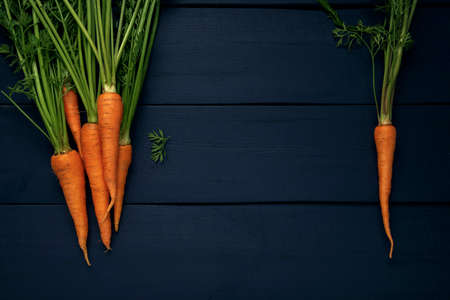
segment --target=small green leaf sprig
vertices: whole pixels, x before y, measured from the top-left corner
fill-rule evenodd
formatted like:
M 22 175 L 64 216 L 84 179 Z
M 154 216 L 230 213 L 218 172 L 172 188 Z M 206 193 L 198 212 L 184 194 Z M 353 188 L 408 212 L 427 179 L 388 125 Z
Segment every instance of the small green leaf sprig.
M 166 137 L 161 129 L 157 129 L 148 134 L 148 137 L 152 143 L 152 160 L 156 163 L 162 163 L 166 157 L 167 155 L 166 150 L 165 148 L 167 143 L 170 138 L 170 136 Z

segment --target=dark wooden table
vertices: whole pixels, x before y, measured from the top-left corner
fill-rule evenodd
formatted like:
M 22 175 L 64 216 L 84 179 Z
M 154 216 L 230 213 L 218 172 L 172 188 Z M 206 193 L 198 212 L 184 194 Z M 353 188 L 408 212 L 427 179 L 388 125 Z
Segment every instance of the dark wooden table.
M 113 251 L 105 254 L 99 240 L 97 227 L 89 199 L 90 223 L 89 250 L 93 266 L 89 269 L 83 262 L 62 194 L 48 163 L 52 151 L 46 140 L 3 98 L 0 104 L 0 286 L 3 299 L 328 299 L 450 299 L 450 9 L 448 0 L 421 0 L 412 27 L 414 46 L 405 56 L 397 91 L 394 121 L 399 131 L 394 174 L 391 216 L 396 247 L 393 261 L 387 259 L 388 244 L 383 231 L 377 197 L 376 160 L 372 134 L 377 121 L 370 83 L 370 61 L 365 49 L 337 49 L 331 34 L 332 25 L 313 0 L 167 0 L 163 5 L 158 33 L 141 103 L 133 126 L 134 161 L 130 171 L 121 229 L 113 238 Z M 352 23 L 360 16 L 369 23 L 378 20 L 372 11 L 373 0 L 335 0 L 344 19 Z M 167 161 L 158 167 L 151 160 L 147 132 L 160 127 L 171 137 Z M 17 78 L 2 59 L 0 66 L 0 89 L 12 85 Z M 37 117 L 35 108 L 24 99 L 19 99 L 27 112 Z

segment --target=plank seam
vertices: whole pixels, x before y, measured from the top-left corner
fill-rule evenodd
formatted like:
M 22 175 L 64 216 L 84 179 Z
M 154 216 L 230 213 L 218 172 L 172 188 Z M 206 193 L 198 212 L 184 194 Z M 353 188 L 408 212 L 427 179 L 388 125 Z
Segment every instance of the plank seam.
M 189 8 L 200 9 L 204 8 L 215 9 L 283 9 L 296 10 L 315 11 L 319 11 L 323 9 L 318 4 L 308 3 L 296 3 L 264 4 L 251 4 L 229 3 L 211 3 L 207 4 L 203 3 L 197 3 L 186 3 L 182 4 L 178 3 L 163 3 L 162 6 L 164 8 Z M 333 7 L 337 9 L 359 9 L 376 8 L 376 4 L 362 3 L 358 4 L 350 3 L 332 3 Z M 450 3 L 434 2 L 429 3 L 420 3 L 416 6 L 424 8 L 446 8 L 450 7 Z
M 281 205 L 314 206 L 328 205 L 329 206 L 377 206 L 379 205 L 378 201 L 374 202 L 360 202 L 342 201 L 338 202 L 328 201 L 290 201 L 271 202 L 211 202 L 207 203 L 201 202 L 194 202 L 178 203 L 174 202 L 146 203 L 141 202 L 129 203 L 125 203 L 126 206 L 245 206 L 268 205 Z M 396 206 L 450 206 L 450 202 L 391 202 L 390 205 L 395 207 Z M 65 203 L 18 203 L 6 202 L 4 203 L 0 203 L 0 207 L 3 206 L 65 206 Z
M 365 107 L 368 106 L 373 106 L 376 104 L 366 103 L 320 103 L 306 102 L 302 103 L 280 102 L 269 102 L 267 103 L 263 102 L 247 103 L 233 102 L 228 103 L 163 103 L 155 104 L 141 103 L 137 106 L 144 107 L 171 107 L 169 106 L 178 107 L 185 107 L 189 106 L 198 107 L 206 107 L 249 106 L 273 107 L 280 106 L 303 106 L 318 107 L 322 106 L 326 107 L 341 106 L 348 106 L 352 107 L 361 106 Z M 394 104 L 394 107 L 410 107 L 417 106 L 421 107 L 426 106 L 432 107 L 441 106 L 450 106 L 450 102 L 422 102 L 418 103 L 402 103 Z M 14 106 L 10 104 L 6 103 L 0 103 L 0 107 L 14 108 Z M 22 107 L 31 107 L 36 105 L 30 103 L 18 103 Z M 85 113 L 87 111 L 80 110 L 81 113 Z

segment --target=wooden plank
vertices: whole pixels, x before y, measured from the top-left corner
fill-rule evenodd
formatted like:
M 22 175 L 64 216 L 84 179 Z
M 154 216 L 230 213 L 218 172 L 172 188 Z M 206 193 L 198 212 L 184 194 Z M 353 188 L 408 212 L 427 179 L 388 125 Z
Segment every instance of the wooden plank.
M 246 6 L 257 7 L 262 6 L 285 7 L 297 7 L 308 6 L 317 4 L 317 0 L 166 0 L 161 2 L 163 6 L 184 6 L 182 5 L 191 6 L 212 6 L 217 7 L 224 6 L 228 7 L 233 6 L 237 7 L 242 6 Z M 335 5 L 350 5 L 354 6 L 369 5 L 378 5 L 382 2 L 374 0 L 329 0 L 329 3 Z M 419 2 L 419 6 L 424 4 L 427 5 L 448 4 L 449 0 L 423 0 Z
M 102 298 L 127 299 L 398 299 L 448 299 L 450 295 L 448 280 L 450 244 L 448 237 L 450 233 L 450 206 L 394 206 L 392 210 L 392 226 L 396 242 L 394 258 L 390 263 L 387 258 L 387 243 L 382 229 L 378 206 L 308 205 L 171 206 L 126 206 L 121 230 L 114 238 L 112 252 L 105 254 L 98 240 L 97 230 L 92 214 L 90 220 L 89 252 L 94 266 L 87 268 L 77 247 L 70 219 L 63 205 L 51 206 L 0 206 L 0 275 L 3 299 L 31 299 L 37 295 L 45 295 L 45 299 L 95 299 Z
M 370 72 L 370 61 L 366 49 L 357 49 L 350 53 L 345 49 L 337 49 L 331 33 L 333 25 L 323 12 L 315 10 L 278 9 L 164 8 L 161 14 L 160 25 L 149 73 L 145 84 L 142 102 L 149 104 L 274 103 L 291 103 L 372 104 Z M 416 42 L 414 46 L 405 56 L 396 97 L 397 103 L 449 103 L 448 74 L 450 60 L 445 59 L 450 51 L 450 40 L 441 38 L 450 35 L 450 7 L 420 8 L 414 20 L 412 33 Z M 344 19 L 350 22 L 356 22 L 359 16 L 372 23 L 374 14 L 371 9 L 345 9 L 340 11 Z M 6 65 L 2 63 L 0 67 L 0 87 L 4 88 L 14 82 Z
M 321 11 L 276 9 L 216 9 L 198 8 L 194 9 L 166 9 L 162 12 L 160 26 L 151 66 L 143 97 L 144 103 L 276 103 L 373 103 L 370 76 L 371 69 L 370 60 L 365 49 L 354 50 L 351 54 L 345 49 L 337 49 L 331 34 L 332 24 Z M 418 10 L 412 33 L 417 44 L 407 53 L 400 78 L 396 100 L 400 103 L 450 102 L 450 92 L 447 86 L 447 71 L 450 67 L 450 61 L 444 58 L 450 50 L 450 41 L 439 37 L 450 35 L 449 8 L 424 8 Z M 372 9 L 358 10 L 341 10 L 343 18 L 355 23 L 360 15 L 370 22 L 374 19 Z
M 377 203 L 377 182 L 376 157 L 373 140 L 373 129 L 376 123 L 374 106 L 144 106 L 138 112 L 133 136 L 134 160 L 129 175 L 126 201 L 130 203 L 214 203 L 237 202 L 346 202 Z M 398 141 L 393 182 L 392 202 L 450 202 L 450 140 L 446 137 L 450 131 L 450 106 L 400 106 L 394 112 L 394 121 L 398 126 Z M 49 166 L 50 147 L 42 137 L 11 107 L 0 107 L 0 141 L 5 146 L 0 165 L 0 203 L 62 203 L 63 199 L 56 181 Z M 146 135 L 155 128 L 161 128 L 172 137 L 168 145 L 168 159 L 163 165 L 155 165 L 150 159 L 151 145 Z

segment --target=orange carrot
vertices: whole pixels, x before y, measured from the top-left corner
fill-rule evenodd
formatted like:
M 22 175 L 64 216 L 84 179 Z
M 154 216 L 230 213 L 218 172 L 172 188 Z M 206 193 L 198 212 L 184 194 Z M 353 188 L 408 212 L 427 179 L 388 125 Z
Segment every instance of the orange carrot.
M 115 203 L 117 192 L 117 168 L 119 152 L 119 136 L 123 110 L 123 106 L 120 94 L 109 92 L 105 92 L 100 95 L 97 101 L 98 119 L 102 151 L 102 156 L 105 181 L 108 188 L 111 199 L 108 209 L 108 213 Z
M 77 146 L 80 156 L 82 156 L 82 152 L 80 139 L 81 129 L 80 115 L 79 111 L 77 94 L 72 90 L 66 91 L 68 90 L 64 87 L 63 91 L 64 95 L 63 94 L 64 110 L 67 122 L 71 131 Z
M 86 206 L 85 185 L 85 178 L 82 161 L 77 151 L 72 150 L 63 154 L 53 155 L 51 158 L 51 166 L 58 179 L 64 194 L 65 199 L 75 227 L 79 245 L 84 255 L 86 262 L 90 266 L 87 250 L 88 222 Z
M 396 128 L 392 125 L 380 125 L 375 128 L 374 136 L 377 150 L 378 169 L 379 189 L 379 197 L 383 221 L 384 228 L 391 245 L 390 247 L 389 258 L 392 258 L 392 255 L 394 244 L 391 232 L 389 220 L 389 199 L 391 191 L 391 184 L 393 164 L 396 141 Z
M 119 150 L 119 156 L 117 174 L 117 197 L 116 201 L 114 205 L 114 221 L 115 231 L 118 232 L 120 219 L 122 211 L 125 188 L 128 171 L 130 165 L 132 160 L 132 148 L 131 143 L 127 145 L 120 145 Z
M 104 176 L 101 155 L 100 137 L 99 136 L 98 124 L 94 123 L 85 123 L 81 130 L 81 143 L 84 150 L 84 163 L 89 180 L 95 212 L 98 223 L 101 239 L 107 250 L 111 249 L 110 245 L 111 241 L 111 220 L 107 211 L 109 196 L 106 184 L 104 180 Z M 103 218 L 107 215 L 106 219 Z

